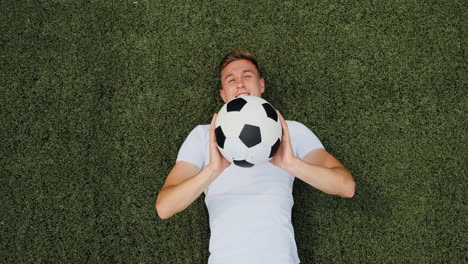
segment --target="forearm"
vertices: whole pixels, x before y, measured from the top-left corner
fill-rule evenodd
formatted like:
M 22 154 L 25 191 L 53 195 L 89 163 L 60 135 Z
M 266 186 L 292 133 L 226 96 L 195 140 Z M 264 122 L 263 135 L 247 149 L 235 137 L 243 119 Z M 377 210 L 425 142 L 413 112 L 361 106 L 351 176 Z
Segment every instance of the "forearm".
M 213 170 L 209 167 L 206 167 L 196 175 L 177 185 L 166 187 L 161 190 L 157 198 L 156 207 L 158 214 L 162 219 L 166 219 L 183 210 L 193 203 L 213 180 L 217 177 L 218 173 Z
M 326 193 L 336 195 L 343 197 L 354 197 L 355 183 L 351 174 L 343 167 L 338 167 L 328 168 L 321 166 L 309 164 L 297 158 L 288 168 L 285 168 L 286 171 L 310 185 Z

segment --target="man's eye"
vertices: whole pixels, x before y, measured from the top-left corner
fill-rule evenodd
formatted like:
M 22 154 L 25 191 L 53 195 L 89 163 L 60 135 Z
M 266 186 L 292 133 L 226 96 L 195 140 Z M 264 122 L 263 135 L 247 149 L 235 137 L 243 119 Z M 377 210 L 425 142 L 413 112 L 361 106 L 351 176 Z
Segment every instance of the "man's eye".
M 235 81 L 231 79 L 232 80 L 228 80 L 228 83 L 233 83 Z
M 248 75 L 246 76 L 245 77 L 245 78 L 249 78 L 252 77 Z

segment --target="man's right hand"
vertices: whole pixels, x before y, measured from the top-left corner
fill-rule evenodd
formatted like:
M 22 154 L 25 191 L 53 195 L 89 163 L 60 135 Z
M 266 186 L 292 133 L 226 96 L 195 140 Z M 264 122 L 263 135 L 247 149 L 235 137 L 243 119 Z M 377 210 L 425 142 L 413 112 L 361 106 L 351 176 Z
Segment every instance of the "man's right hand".
M 218 114 L 217 113 L 213 115 L 213 116 L 209 130 L 209 144 L 210 158 L 210 162 L 208 166 L 211 170 L 212 169 L 215 174 L 219 174 L 230 165 L 230 162 L 224 158 L 220 152 L 217 146 L 216 138 L 215 133 L 215 125 L 216 119 Z

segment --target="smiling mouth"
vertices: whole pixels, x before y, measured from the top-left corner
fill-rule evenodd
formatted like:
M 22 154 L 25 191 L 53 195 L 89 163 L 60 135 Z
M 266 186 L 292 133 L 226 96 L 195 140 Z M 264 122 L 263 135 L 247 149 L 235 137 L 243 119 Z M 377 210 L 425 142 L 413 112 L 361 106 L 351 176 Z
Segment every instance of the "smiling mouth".
M 236 95 L 236 97 L 235 98 L 245 95 L 247 96 L 251 94 L 249 93 L 243 93 Z

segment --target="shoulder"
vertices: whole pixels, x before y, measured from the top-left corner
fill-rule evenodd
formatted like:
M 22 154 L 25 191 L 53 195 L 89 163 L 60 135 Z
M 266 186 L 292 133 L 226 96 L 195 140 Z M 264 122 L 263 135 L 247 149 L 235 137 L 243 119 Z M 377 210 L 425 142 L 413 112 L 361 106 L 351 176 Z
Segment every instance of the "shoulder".
M 293 149 L 296 155 L 301 159 L 307 154 L 311 151 L 320 148 L 324 148 L 324 147 L 320 140 L 308 127 L 301 123 L 296 121 L 286 121 L 287 123 L 291 141 Z
M 304 126 L 303 124 L 297 121 L 291 120 L 286 120 L 286 122 L 290 128 L 291 127 Z
M 209 125 L 205 125 L 201 124 L 203 125 L 198 125 L 190 131 L 189 137 L 196 138 L 199 140 L 203 141 L 204 139 L 208 138 L 209 134 Z
M 299 122 L 290 120 L 285 122 L 287 122 L 287 123 L 290 136 L 293 142 L 294 142 L 296 138 L 299 142 L 305 141 L 308 141 L 319 142 L 319 140 L 316 134 L 309 128 L 305 125 Z
M 197 125 L 193 130 L 195 131 L 196 130 L 200 132 L 208 132 L 209 130 L 209 126 L 211 125 L 207 124 L 200 124 L 202 125 Z
M 291 134 L 292 133 L 299 133 L 305 131 L 310 131 L 310 129 L 308 127 L 301 123 L 297 121 L 291 120 L 286 120 L 287 126 L 288 124 L 288 128 Z
M 177 157 L 177 161 L 183 160 L 191 163 L 201 168 L 205 165 L 207 149 L 209 142 L 208 130 L 209 126 L 207 125 L 198 125 L 192 129 L 184 141 L 180 149 Z
M 201 124 L 203 125 L 198 125 L 192 129 L 190 133 L 193 134 L 197 134 L 201 135 L 207 133 L 208 133 L 209 129 L 209 125 L 205 125 Z

